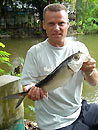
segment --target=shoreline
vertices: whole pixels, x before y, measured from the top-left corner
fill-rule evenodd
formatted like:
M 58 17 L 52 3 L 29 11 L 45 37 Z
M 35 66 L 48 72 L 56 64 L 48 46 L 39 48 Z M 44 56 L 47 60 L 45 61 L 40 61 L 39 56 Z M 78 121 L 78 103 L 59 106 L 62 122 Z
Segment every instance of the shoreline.
M 3 38 L 30 38 L 30 37 L 33 38 L 40 37 L 38 38 L 42 37 L 40 38 L 44 37 L 43 38 L 46 36 L 42 35 L 33 34 L 29 35 L 21 35 L 22 36 L 20 37 L 20 35 L 16 35 L 14 36 L 15 35 L 12 36 L 8 34 L 3 35 L 5 34 L 0 34 L 0 39 Z M 74 32 L 76 33 L 71 33 L 66 36 L 69 36 L 81 35 L 83 34 L 79 33 Z

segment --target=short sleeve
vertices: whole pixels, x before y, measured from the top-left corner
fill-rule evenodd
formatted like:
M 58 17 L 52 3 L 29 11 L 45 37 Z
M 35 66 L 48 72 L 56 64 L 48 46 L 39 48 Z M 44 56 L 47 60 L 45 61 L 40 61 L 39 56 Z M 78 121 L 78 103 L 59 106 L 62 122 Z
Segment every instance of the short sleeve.
M 39 73 L 38 70 L 37 63 L 36 52 L 34 48 L 31 48 L 27 53 L 24 65 L 21 78 L 21 84 L 23 85 L 34 84 L 35 85 L 37 81 L 38 73 Z

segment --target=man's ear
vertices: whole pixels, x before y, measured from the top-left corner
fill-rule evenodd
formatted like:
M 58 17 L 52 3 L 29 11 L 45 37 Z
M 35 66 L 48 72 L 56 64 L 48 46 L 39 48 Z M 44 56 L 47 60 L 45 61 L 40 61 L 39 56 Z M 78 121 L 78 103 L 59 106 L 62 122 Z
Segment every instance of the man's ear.
M 46 30 L 45 23 L 44 19 L 43 22 L 43 29 Z

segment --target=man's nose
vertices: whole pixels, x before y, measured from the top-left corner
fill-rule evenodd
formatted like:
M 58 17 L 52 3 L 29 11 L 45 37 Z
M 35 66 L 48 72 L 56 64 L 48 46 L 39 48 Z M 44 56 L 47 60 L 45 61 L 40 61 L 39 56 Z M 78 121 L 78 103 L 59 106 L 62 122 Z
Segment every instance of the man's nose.
M 60 28 L 58 24 L 55 25 L 55 30 L 60 30 Z

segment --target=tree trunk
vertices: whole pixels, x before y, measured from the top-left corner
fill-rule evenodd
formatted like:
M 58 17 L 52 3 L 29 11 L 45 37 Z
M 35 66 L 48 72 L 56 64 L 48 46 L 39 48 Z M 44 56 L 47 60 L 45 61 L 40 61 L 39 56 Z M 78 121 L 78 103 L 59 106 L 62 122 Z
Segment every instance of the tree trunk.
M 83 26 L 83 24 L 85 20 L 86 14 L 86 12 L 88 0 L 85 0 L 84 4 L 83 15 L 82 28 Z
M 77 24 L 79 21 L 80 21 L 82 13 L 82 0 L 76 0 L 76 20 L 75 20 Z
M 1 18 L 2 12 L 3 0 L 0 0 L 0 24 L 1 22 Z

